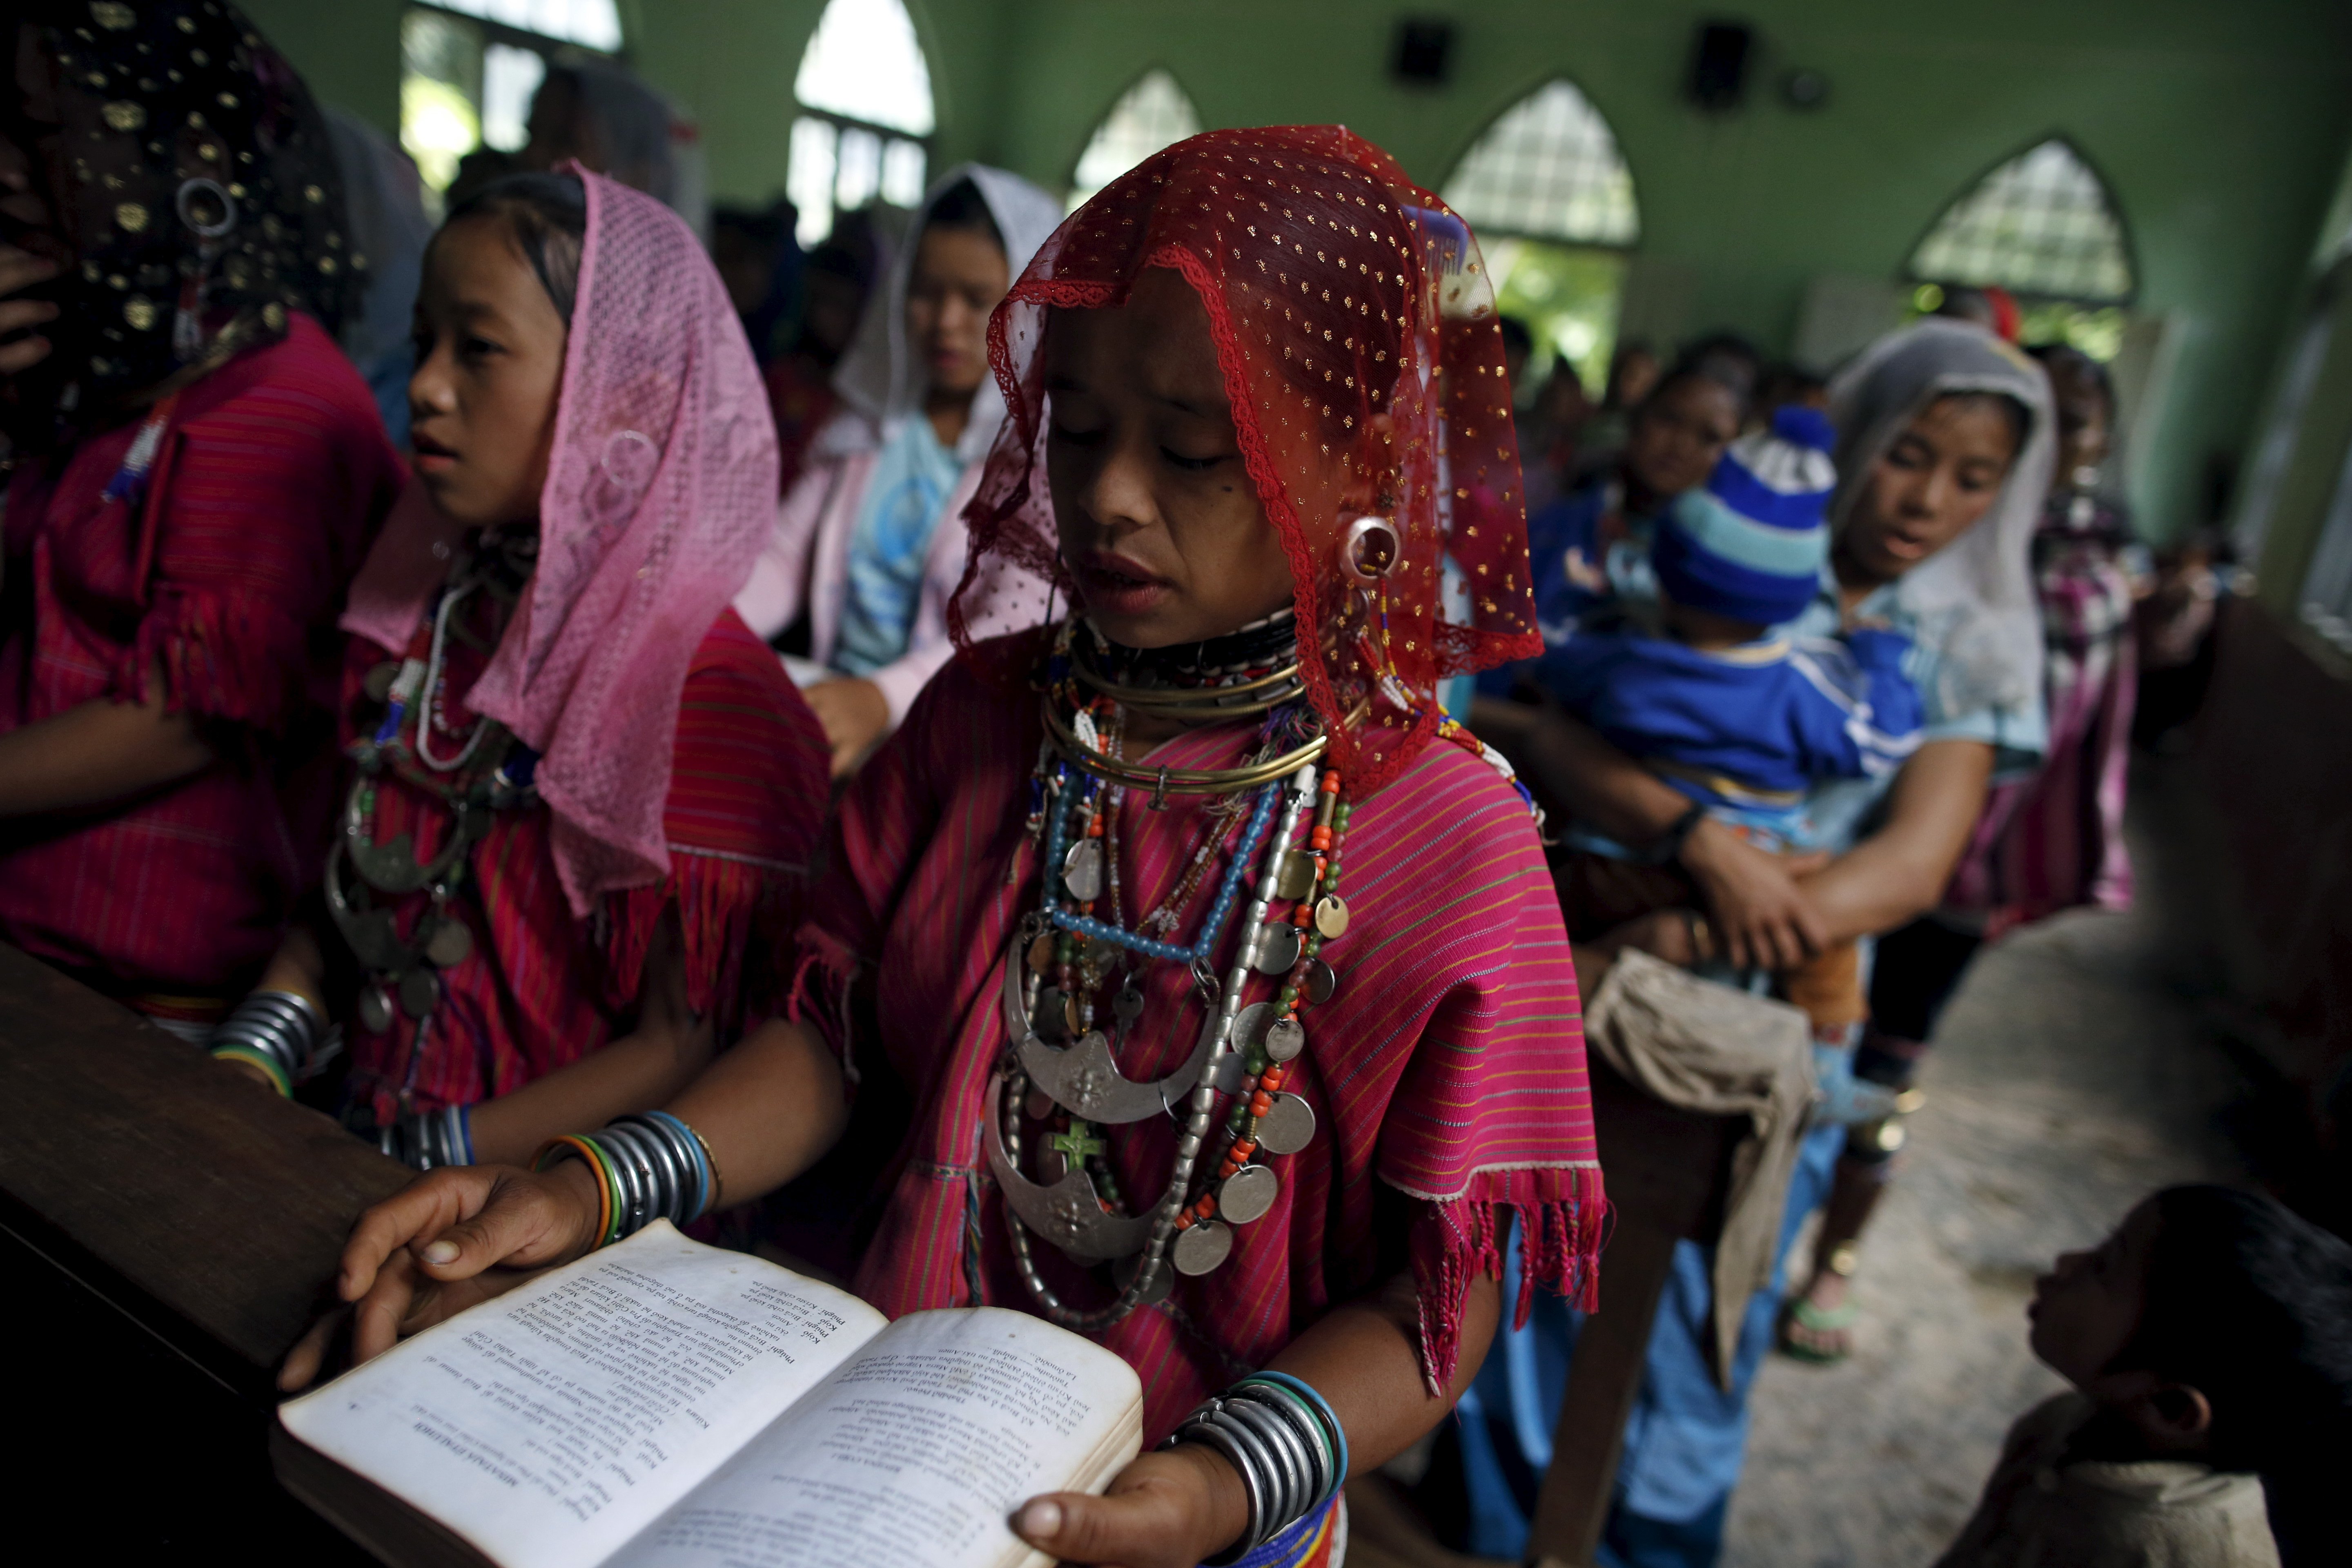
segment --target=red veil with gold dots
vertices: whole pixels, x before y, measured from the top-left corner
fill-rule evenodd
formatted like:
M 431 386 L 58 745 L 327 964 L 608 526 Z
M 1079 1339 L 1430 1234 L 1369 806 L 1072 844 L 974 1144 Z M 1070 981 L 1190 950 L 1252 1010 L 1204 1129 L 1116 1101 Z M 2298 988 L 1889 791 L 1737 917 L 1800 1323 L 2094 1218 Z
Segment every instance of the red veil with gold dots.
M 966 589 L 999 557 L 1019 563 L 1067 595 L 1045 483 L 1043 342 L 1049 310 L 1118 305 L 1147 268 L 1178 269 L 1206 305 L 1246 468 L 1294 568 L 1299 640 L 1307 692 L 1333 734 L 1336 758 L 1359 796 L 1393 777 L 1437 726 L 1439 680 L 1537 653 L 1520 475 L 1493 292 L 1466 226 L 1375 147 L 1339 127 L 1291 127 L 1207 132 L 1163 150 L 1095 195 L 1047 241 L 996 311 L 990 327 L 991 357 L 1010 412 L 966 518 L 973 538 Z M 1388 520 L 1402 547 L 1391 570 L 1364 587 L 1340 559 L 1349 524 L 1366 515 Z M 986 663 L 959 610 L 950 624 L 966 655 Z M 1012 680 L 1026 667 L 987 671 Z

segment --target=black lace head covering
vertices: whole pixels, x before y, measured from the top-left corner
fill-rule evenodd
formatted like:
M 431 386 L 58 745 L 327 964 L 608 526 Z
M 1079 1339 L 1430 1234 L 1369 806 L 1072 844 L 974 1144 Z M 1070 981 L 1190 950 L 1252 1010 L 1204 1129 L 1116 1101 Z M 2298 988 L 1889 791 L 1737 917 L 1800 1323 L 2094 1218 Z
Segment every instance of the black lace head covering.
M 64 310 L 44 331 L 56 346 L 37 372 L 46 385 L 20 386 L 10 426 L 21 448 L 37 448 L 109 424 L 258 343 L 282 337 L 291 310 L 309 311 L 333 335 L 357 303 L 366 262 L 349 249 L 341 184 L 323 120 L 298 75 L 236 10 L 219 0 L 29 0 L 27 16 L 56 86 L 52 105 L 34 104 L 12 87 L 6 93 L 7 132 L 35 153 L 73 270 L 47 289 Z

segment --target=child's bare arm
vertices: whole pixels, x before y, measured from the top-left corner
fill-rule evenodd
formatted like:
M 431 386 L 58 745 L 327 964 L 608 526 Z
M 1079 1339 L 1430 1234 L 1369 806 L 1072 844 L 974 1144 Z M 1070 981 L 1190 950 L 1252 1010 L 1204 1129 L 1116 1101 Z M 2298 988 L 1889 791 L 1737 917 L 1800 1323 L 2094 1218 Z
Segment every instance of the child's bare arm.
M 0 819 L 106 805 L 177 782 L 206 767 L 216 755 L 198 720 L 184 711 L 166 711 L 161 671 L 151 672 L 148 700 L 132 703 L 98 698 L 0 737 Z

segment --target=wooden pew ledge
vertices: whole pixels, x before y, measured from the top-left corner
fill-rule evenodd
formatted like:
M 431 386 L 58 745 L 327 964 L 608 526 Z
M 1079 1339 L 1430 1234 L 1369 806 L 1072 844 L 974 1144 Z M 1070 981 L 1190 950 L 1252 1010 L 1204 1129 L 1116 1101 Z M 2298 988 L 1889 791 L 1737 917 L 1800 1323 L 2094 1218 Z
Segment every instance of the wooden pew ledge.
M 0 942 L 0 1224 L 243 1394 L 268 1401 L 275 1364 L 307 1325 L 356 1214 L 402 1185 L 410 1174 L 312 1110 L 290 1103 L 16 949 Z

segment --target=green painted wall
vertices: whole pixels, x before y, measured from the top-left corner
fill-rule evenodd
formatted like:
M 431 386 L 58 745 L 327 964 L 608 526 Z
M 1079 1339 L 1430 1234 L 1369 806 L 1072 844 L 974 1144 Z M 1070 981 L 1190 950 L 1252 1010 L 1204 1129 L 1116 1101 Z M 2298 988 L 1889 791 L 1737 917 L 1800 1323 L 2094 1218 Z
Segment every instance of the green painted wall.
M 1491 117 L 1553 74 L 1570 75 L 1610 120 L 1633 173 L 1644 226 L 1634 286 L 1673 297 L 1658 326 L 1740 328 L 1772 348 L 1787 345 L 1809 278 L 1822 272 L 1893 276 L 1944 205 L 1994 163 L 2053 131 L 2068 133 L 2109 180 L 2133 235 L 2144 310 L 2172 314 L 2182 337 L 2162 426 L 2137 466 L 2145 527 L 2165 535 L 2192 520 L 2209 454 L 2242 448 L 2352 120 L 2352 7 L 2307 0 L 2254 0 L 2225 6 L 2188 0 L 1995 0 L 1971 6 L 1900 7 L 1877 0 L 1752 0 L 1739 6 L 1598 0 L 1496 0 L 1458 10 L 1454 79 L 1433 91 L 1388 79 L 1389 21 L 1361 6 L 1297 0 L 1201 0 L 1172 7 L 1116 0 L 1037 0 L 1016 6 L 1006 114 L 991 147 L 1009 165 L 1045 181 L 1065 179 L 1096 118 L 1129 79 L 1153 63 L 1172 68 L 1212 124 L 1339 120 L 1384 145 L 1423 181 L 1437 184 Z M 1697 21 L 1728 12 L 1756 26 L 1761 44 L 1748 108 L 1718 120 L 1689 107 L 1678 89 Z M 1825 71 L 1832 87 L 1826 107 L 1802 114 L 1781 105 L 1773 84 L 1794 65 Z M 1398 8 L 1444 16 L 1446 5 Z
M 2333 0 L 1995 0 L 1934 9 L 1869 0 L 1495 0 L 1458 10 L 1454 79 L 1437 90 L 1397 86 L 1385 70 L 1393 15 L 1446 15 L 1445 0 L 1381 7 L 1329 0 L 908 0 L 933 68 L 941 161 L 982 156 L 1059 187 L 1099 114 L 1149 65 L 1171 68 L 1212 125 L 1338 120 L 1386 146 L 1419 178 L 1436 184 L 1490 118 L 1555 73 L 1574 79 L 1610 120 L 1633 171 L 1644 227 L 1634 279 L 1648 326 L 1667 331 L 1728 325 L 1785 348 L 1809 279 L 1822 273 L 1892 277 L 1944 204 L 2000 159 L 2053 131 L 2071 136 L 2110 182 L 2132 233 L 2145 311 L 2168 315 L 2181 337 L 2163 425 L 2135 465 L 2145 526 L 2162 536 L 2192 521 L 2208 458 L 2242 450 L 2352 125 L 2352 8 Z M 794 72 L 822 0 L 621 0 L 636 63 L 701 120 L 716 195 L 761 200 L 782 188 Z M 248 0 L 248 8 L 327 97 L 389 125 L 396 104 L 398 0 Z M 1755 25 L 1760 39 L 1748 108 L 1718 120 L 1690 108 L 1678 90 L 1696 22 L 1728 12 Z M 1825 71 L 1832 86 L 1826 107 L 1802 114 L 1781 105 L 1773 84 L 1795 65 Z
M 389 133 L 397 133 L 402 0 L 235 0 L 241 9 L 295 66 L 319 100 L 350 109 Z

